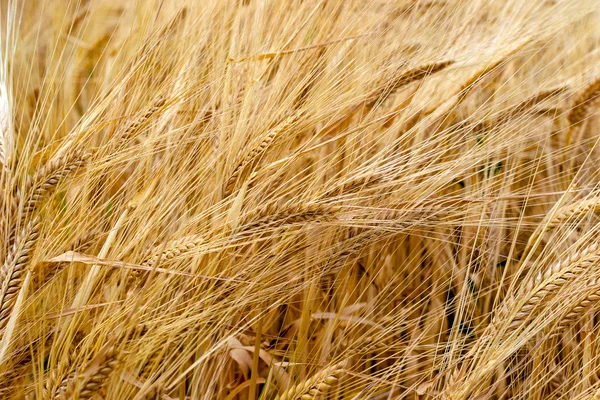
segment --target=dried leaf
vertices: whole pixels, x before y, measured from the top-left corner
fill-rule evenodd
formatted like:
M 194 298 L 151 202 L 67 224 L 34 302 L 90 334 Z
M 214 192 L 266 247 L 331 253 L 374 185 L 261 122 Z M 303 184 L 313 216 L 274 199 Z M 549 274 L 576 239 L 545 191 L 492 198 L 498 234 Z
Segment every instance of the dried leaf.
M 243 345 L 238 339 L 234 337 L 230 337 L 227 342 L 229 350 L 229 354 L 232 359 L 238 364 L 245 378 L 247 380 L 251 369 L 253 359 L 249 352 L 245 350 Z

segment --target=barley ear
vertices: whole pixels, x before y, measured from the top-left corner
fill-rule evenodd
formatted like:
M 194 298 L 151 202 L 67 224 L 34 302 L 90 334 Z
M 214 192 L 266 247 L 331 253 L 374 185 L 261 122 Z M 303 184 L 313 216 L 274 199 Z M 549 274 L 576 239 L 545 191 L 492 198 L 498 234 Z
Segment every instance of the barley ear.
M 321 370 L 311 377 L 294 386 L 276 397 L 276 400 L 296 400 L 294 399 L 311 400 L 328 392 L 339 380 L 346 372 L 348 362 L 344 361 Z

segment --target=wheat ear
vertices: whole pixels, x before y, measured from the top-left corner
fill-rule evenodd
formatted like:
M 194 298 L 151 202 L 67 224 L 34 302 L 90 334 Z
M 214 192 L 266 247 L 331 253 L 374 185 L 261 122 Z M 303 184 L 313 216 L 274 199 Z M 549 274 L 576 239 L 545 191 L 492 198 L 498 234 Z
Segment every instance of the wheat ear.
M 593 110 L 597 106 L 600 94 L 600 77 L 599 77 L 581 91 L 574 101 L 567 118 L 570 125 L 565 140 L 565 147 L 569 147 L 571 143 L 573 132 L 580 128 L 585 120 L 591 115 Z
M 560 225 L 573 218 L 577 218 L 584 215 L 593 210 L 594 211 L 600 209 L 600 196 L 593 196 L 595 197 L 580 200 L 570 204 L 568 204 L 560 208 L 548 223 L 548 227 L 552 227 Z
M 322 219 L 329 219 L 341 210 L 341 207 L 324 204 L 314 203 L 292 203 L 281 206 L 276 202 L 271 202 L 249 213 L 244 216 L 237 232 L 240 233 L 268 225 L 276 227 L 288 224 L 294 224 Z M 156 246 L 151 250 L 150 255 L 145 258 L 141 265 L 148 266 L 154 265 L 158 261 L 166 261 L 187 253 L 208 242 L 207 237 L 201 234 L 194 234 L 167 242 L 164 246 Z
M 421 65 L 399 73 L 383 88 L 377 88 L 362 100 L 353 106 L 342 116 L 322 129 L 320 134 L 324 135 L 328 135 L 341 125 L 352 118 L 363 106 L 370 110 L 375 105 L 387 99 L 403 87 L 409 84 L 423 79 L 429 76 L 442 71 L 455 63 L 451 60 L 445 61 L 437 62 Z
M 58 368 L 54 368 L 47 374 L 44 380 L 43 397 L 44 400 L 55 400 L 64 399 L 68 384 L 72 381 L 75 375 L 75 372 L 71 372 L 64 377 L 60 377 L 57 372 L 58 372 Z M 66 365 L 72 365 L 74 361 L 71 355 L 69 355 L 69 359 Z
M 421 65 L 397 74 L 385 88 L 376 90 L 375 92 L 369 96 L 365 102 L 366 106 L 369 108 L 373 107 L 376 103 L 383 101 L 401 88 L 409 84 L 423 79 L 429 76 L 440 72 L 455 63 L 453 60 L 446 60 L 442 61 Z
M 318 196 L 319 199 L 323 199 L 350 194 L 362 190 L 366 190 L 377 184 L 382 182 L 383 178 L 380 173 L 372 173 L 372 174 L 353 176 L 348 180 L 335 184 Z
M 98 356 L 88 362 L 84 368 L 69 378 L 65 395 L 67 399 L 71 399 L 75 398 L 82 399 L 91 399 L 105 384 L 107 379 L 116 368 L 119 362 L 118 353 L 114 345 L 107 345 Z
M 579 200 L 575 202 L 561 206 L 554 214 L 548 222 L 540 224 L 529 238 L 524 251 L 525 255 L 531 246 L 539 236 L 544 234 L 548 231 L 557 226 L 561 225 L 567 221 L 577 219 L 593 210 L 595 211 L 600 208 L 600 196 L 596 196 L 593 197 Z
M 289 389 L 280 395 L 276 397 L 276 400 L 293 400 L 297 399 L 306 400 L 312 400 L 319 396 L 324 394 L 329 391 L 332 386 L 337 383 L 342 376 L 346 372 L 347 360 L 321 370 L 311 377 L 303 381 Z
M 522 114 L 527 112 L 538 104 L 562 93 L 567 89 L 564 87 L 557 87 L 541 91 L 502 112 L 495 116 L 478 123 L 473 130 L 477 132 L 482 132 L 490 130 L 505 122 L 510 120 Z
M 248 167 L 255 163 L 260 158 L 261 158 L 268 149 L 281 134 L 289 130 L 293 124 L 297 121 L 301 114 L 302 113 L 295 113 L 270 130 L 258 145 L 250 150 L 237 164 L 230 176 L 227 180 L 225 185 L 224 194 L 225 197 L 230 195 L 233 191 L 236 183 Z
M 553 332 L 554 335 L 558 334 L 564 329 L 570 326 L 589 310 L 594 307 L 600 304 L 600 278 L 594 278 L 586 283 L 586 287 L 591 288 L 587 295 L 573 307 L 570 310 L 565 316 L 561 318 L 555 332 Z
M 515 305 L 519 304 L 517 312 L 510 320 L 506 334 L 512 333 L 531 313 L 540 303 L 556 292 L 566 284 L 586 271 L 600 260 L 600 244 L 596 242 L 587 247 L 554 264 L 540 273 L 524 285 L 519 295 L 506 301 L 499 313 L 492 323 L 492 328 L 497 328 L 508 317 L 510 312 L 514 309 Z
M 589 116 L 594 107 L 598 104 L 600 93 L 600 77 L 599 77 L 585 88 L 574 101 L 574 105 L 568 115 L 568 120 L 572 126 L 579 124 Z
M 23 193 L 28 198 L 22 206 L 21 213 L 21 222 L 38 207 L 43 200 L 56 188 L 59 182 L 75 172 L 85 164 L 91 155 L 78 148 L 76 148 L 71 151 L 62 154 L 58 157 L 51 160 L 35 172 L 32 178 L 27 181 Z
M 138 131 L 141 126 L 142 126 L 155 114 L 165 105 L 166 101 L 164 97 L 160 96 L 155 99 L 150 107 L 142 114 L 138 117 L 133 119 L 125 128 L 124 132 L 118 136 L 118 145 L 122 145 L 126 142 L 131 139 L 134 133 Z
M 38 218 L 31 220 L 16 239 L 15 242 L 9 252 L 0 272 L 0 278 L 2 286 L 0 294 L 0 332 L 3 333 L 11 313 L 18 294 L 21 288 L 25 271 L 33 253 L 34 247 L 39 236 L 40 220 Z
M 568 283 L 589 269 L 600 260 L 600 246 L 597 242 L 555 263 L 525 283 L 517 295 L 506 300 L 478 342 L 478 347 L 488 343 L 500 330 L 501 325 L 508 323 L 507 327 L 502 333 L 502 337 L 506 337 L 513 333 L 532 313 L 540 304 L 554 294 Z M 473 374 L 467 377 L 461 384 L 447 385 L 445 389 L 445 395 L 452 400 L 465 397 L 456 393 L 468 394 L 471 387 L 481 381 L 495 369 L 496 360 L 491 358 Z M 519 347 L 515 347 L 512 351 L 516 352 Z M 516 312 L 512 317 L 511 314 L 516 308 Z
M 159 260 L 164 261 L 172 259 L 182 254 L 189 252 L 203 243 L 206 243 L 206 238 L 202 235 L 197 234 L 193 235 L 190 235 L 170 241 L 164 246 L 155 246 L 150 255 L 141 264 L 145 266 L 150 266 L 155 264 L 155 262 Z
M 271 202 L 247 214 L 242 218 L 242 222 L 239 227 L 245 231 L 268 225 L 275 227 L 287 224 L 295 224 L 312 221 L 320 219 L 329 219 L 340 211 L 342 207 L 321 203 L 304 203 L 298 202 L 281 205 L 277 202 Z

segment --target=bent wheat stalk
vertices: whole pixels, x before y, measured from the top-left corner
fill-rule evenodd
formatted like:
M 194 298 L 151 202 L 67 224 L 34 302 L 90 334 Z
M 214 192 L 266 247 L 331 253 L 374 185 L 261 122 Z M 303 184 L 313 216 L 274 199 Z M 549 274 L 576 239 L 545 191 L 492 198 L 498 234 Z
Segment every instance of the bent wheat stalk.
M 443 61 L 435 62 L 418 66 L 402 72 L 397 73 L 383 89 L 378 89 L 364 101 L 367 108 L 371 108 L 376 104 L 385 100 L 403 87 L 437 73 L 440 72 L 453 65 L 456 62 L 452 60 L 445 60 Z
M 567 87 L 557 87 L 541 91 L 528 98 L 493 117 L 480 122 L 475 125 L 474 130 L 476 132 L 485 132 L 490 131 L 498 127 L 500 124 L 507 123 L 517 118 L 520 114 L 524 114 L 540 103 L 557 96 L 566 91 Z
M 592 82 L 581 91 L 574 101 L 567 118 L 570 125 L 568 129 L 565 141 L 565 147 L 569 147 L 573 138 L 573 132 L 582 127 L 582 125 L 596 107 L 598 103 L 600 95 L 600 77 Z
M 123 133 L 120 137 L 121 144 L 131 138 L 133 134 L 137 132 L 141 126 L 142 126 L 151 118 L 165 105 L 166 101 L 164 97 L 160 96 L 155 99 L 152 105 L 142 114 L 138 117 L 134 119 L 127 125 Z
M 342 207 L 318 203 L 290 203 L 281 205 L 277 202 L 272 202 L 253 210 L 242 217 L 242 221 L 234 233 L 239 234 L 265 227 L 280 227 L 286 225 L 291 225 L 312 222 L 318 220 L 331 220 L 338 213 L 342 210 Z M 211 235 L 193 234 L 181 238 L 172 240 L 164 245 L 154 246 L 149 255 L 143 260 L 142 265 L 147 266 L 155 265 L 157 261 L 168 261 L 191 252 L 198 248 L 204 244 L 210 244 Z
M 542 235 L 554 228 L 572 220 L 576 220 L 586 215 L 591 211 L 596 212 L 600 207 L 600 196 L 596 195 L 590 198 L 585 198 L 562 206 L 553 214 L 548 222 L 539 224 L 529 238 L 524 251 L 523 254 L 527 254 L 535 242 Z
M 11 145 L 10 142 L 10 112 L 8 102 L 4 88 L 5 88 L 3 82 L 0 82 L 0 161 L 2 174 L 5 175 L 8 170 L 10 150 Z M 0 70 L 2 67 L 2 61 L 0 55 Z
M 328 135 L 347 122 L 363 107 L 369 110 L 379 103 L 383 102 L 404 87 L 414 82 L 419 81 L 444 70 L 456 62 L 452 60 L 444 60 L 446 61 L 435 62 L 418 66 L 405 71 L 399 72 L 392 77 L 386 86 L 374 90 L 362 100 L 353 106 L 342 116 L 322 129 L 320 135 Z

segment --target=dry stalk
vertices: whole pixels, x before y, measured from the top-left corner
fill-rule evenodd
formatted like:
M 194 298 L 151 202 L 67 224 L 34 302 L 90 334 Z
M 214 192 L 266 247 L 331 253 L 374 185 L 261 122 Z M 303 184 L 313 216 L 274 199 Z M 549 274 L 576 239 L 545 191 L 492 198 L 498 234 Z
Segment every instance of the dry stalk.
M 5 97 L 5 92 L 4 94 L 1 86 L 0 88 L 0 164 L 2 164 L 2 173 L 5 174 L 8 169 L 9 164 L 10 144 L 9 140 L 10 138 L 10 113 L 7 100 Z M 1 63 L 1 56 L 0 61 Z

